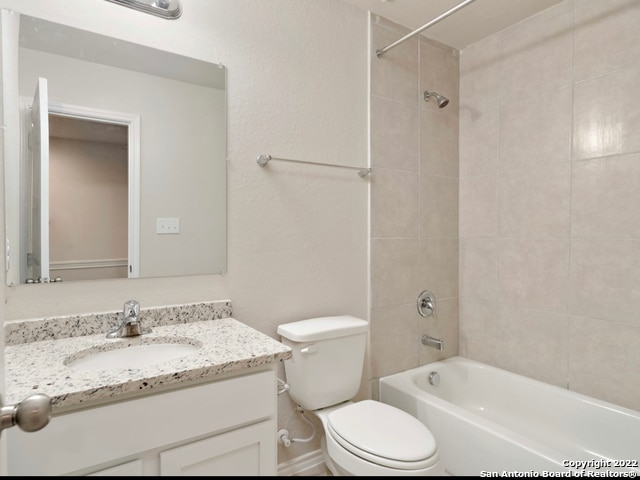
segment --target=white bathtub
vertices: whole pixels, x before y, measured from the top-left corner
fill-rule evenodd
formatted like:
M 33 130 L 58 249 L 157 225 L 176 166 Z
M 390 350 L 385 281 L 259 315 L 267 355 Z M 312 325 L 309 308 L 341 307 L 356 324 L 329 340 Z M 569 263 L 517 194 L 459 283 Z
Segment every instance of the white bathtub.
M 613 471 L 613 475 L 635 477 L 640 473 L 640 412 L 628 409 L 461 357 L 454 357 L 380 379 L 380 400 L 408 412 L 423 422 L 435 436 L 446 471 L 453 475 L 487 476 L 509 472 L 526 476 L 591 476 Z M 440 377 L 439 386 L 431 386 L 428 381 L 429 373 L 436 371 Z

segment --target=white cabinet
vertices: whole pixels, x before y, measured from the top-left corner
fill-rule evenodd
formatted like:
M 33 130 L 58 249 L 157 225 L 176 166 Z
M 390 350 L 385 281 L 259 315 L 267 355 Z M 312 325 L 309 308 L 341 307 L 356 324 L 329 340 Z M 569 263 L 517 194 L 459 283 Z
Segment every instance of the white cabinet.
M 9 475 L 168 475 L 276 475 L 276 381 L 274 368 L 250 373 L 212 382 L 54 416 L 47 427 L 38 432 L 26 433 L 18 429 L 10 429 L 8 469 Z
M 108 468 L 99 470 L 95 472 L 88 474 L 88 476 L 143 476 L 143 466 L 142 461 L 138 459 L 138 460 L 131 461 L 123 464 Z
M 210 475 L 212 471 L 217 475 L 231 476 L 235 475 L 248 476 L 259 476 L 262 472 L 263 466 L 269 464 L 269 457 L 271 450 L 267 445 L 274 440 L 273 422 L 264 422 L 238 429 L 180 447 L 175 448 L 160 453 L 160 475 L 178 476 L 183 475 L 197 476 Z

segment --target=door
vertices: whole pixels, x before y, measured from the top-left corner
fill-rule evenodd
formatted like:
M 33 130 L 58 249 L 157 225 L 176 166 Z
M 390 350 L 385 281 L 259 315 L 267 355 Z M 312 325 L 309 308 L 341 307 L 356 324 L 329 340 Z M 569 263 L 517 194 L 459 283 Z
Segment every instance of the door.
M 17 60 L 19 28 L 19 14 L 2 8 L 0 12 L 0 45 L 1 59 L 0 89 L 3 127 L 0 134 L 4 147 L 0 152 L 0 162 L 4 162 L 6 156 L 19 158 L 19 116 L 18 101 Z M 4 347 L 5 342 L 4 329 L 0 328 L 0 406 L 3 406 L 5 385 Z M 50 402 L 47 396 L 46 402 L 42 402 L 43 398 L 37 397 L 37 403 L 25 402 L 25 408 L 32 413 L 37 410 L 44 414 L 47 424 L 50 413 Z M 7 435 L 3 435 L 0 428 L 0 476 L 7 476 Z M 5 285 L 7 269 L 0 269 L 0 285 Z M 0 169 L 0 185 L 4 185 L 4 178 L 7 168 Z M 5 289 L 0 287 L 0 305 L 4 305 Z M 1 426 L 7 428 L 7 414 L 3 411 Z M 4 323 L 4 310 L 0 308 L 0 327 Z M 5 234 L 7 229 L 6 223 L 4 228 L 0 228 L 0 235 Z M 9 268 L 9 257 L 7 253 L 5 260 Z M 48 129 L 46 129 L 47 141 L 48 143 Z M 44 92 L 46 97 L 46 80 Z M 26 416 L 31 420 L 31 415 Z
M 19 15 L 3 8 L 0 12 L 0 23 L 1 35 L 0 39 L 1 65 L 2 71 L 0 77 L 2 83 L 1 87 L 2 101 L 2 123 L 8 128 L 0 130 L 0 134 L 4 148 L 0 150 L 2 164 L 6 155 L 19 155 L 20 138 L 18 96 L 18 53 L 19 25 Z M 0 327 L 0 400 L 4 399 L 5 382 L 4 351 L 4 329 Z M 6 451 L 7 435 L 0 434 L 0 476 L 7 476 L 7 455 Z M 0 305 L 4 306 L 6 272 L 4 268 L 0 268 L 0 295 Z M 4 185 L 5 168 L 0 170 L 0 185 Z M 4 307 L 0 311 L 0 325 L 4 324 Z M 0 230 L 4 234 L 6 229 L 6 225 Z M 17 99 L 15 103 L 10 102 L 13 98 Z
M 80 280 L 127 277 L 134 278 L 139 276 L 140 194 L 139 116 L 131 114 L 57 102 L 48 103 L 49 120 L 49 218 L 50 222 L 49 243 L 50 277 L 61 277 L 65 280 Z M 83 235 L 88 235 L 87 241 L 82 240 Z
M 49 137 L 47 79 L 39 78 L 34 97 L 31 114 L 31 127 L 29 143 L 32 165 L 31 212 L 31 250 L 28 264 L 31 268 L 31 277 L 44 283 L 49 283 Z
M 0 476 L 7 476 L 7 464 L 6 441 L 6 435 L 2 435 L 0 431 Z M 4 400 L 4 395 L 3 395 L 5 383 L 4 378 L 4 335 L 0 332 L 0 400 Z M 4 293 L 0 293 L 0 300 L 2 300 L 2 304 L 4 304 Z M 0 318 L 0 322 L 4 320 L 4 318 Z
M 3 327 L 0 331 L 0 401 L 4 400 L 5 381 L 4 366 L 4 340 Z M 6 439 L 7 435 L 3 435 L 0 431 L 0 476 L 7 476 L 7 458 Z M 0 289 L 0 300 L 2 305 L 4 305 L 4 289 Z M 0 315 L 0 322 L 4 322 L 4 316 Z M 4 275 L 0 275 L 0 276 L 4 282 Z

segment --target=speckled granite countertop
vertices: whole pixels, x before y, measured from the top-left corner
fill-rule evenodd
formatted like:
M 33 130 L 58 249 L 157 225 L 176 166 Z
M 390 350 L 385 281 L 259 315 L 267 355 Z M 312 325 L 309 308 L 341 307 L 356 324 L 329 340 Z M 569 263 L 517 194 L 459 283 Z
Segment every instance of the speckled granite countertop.
M 5 347 L 6 390 L 5 404 L 17 403 L 33 393 L 44 393 L 51 396 L 53 413 L 118 399 L 133 393 L 152 393 L 156 389 L 212 379 L 220 375 L 266 365 L 292 357 L 290 349 L 281 343 L 232 318 L 226 318 L 157 326 L 152 326 L 152 332 L 141 336 L 121 339 L 107 339 L 104 333 L 14 344 Z M 73 368 L 67 365 L 69 361 L 82 356 L 86 350 L 95 351 L 110 350 L 117 346 L 137 345 L 146 343 L 187 343 L 201 347 L 195 352 L 172 360 L 147 366 L 95 371 Z

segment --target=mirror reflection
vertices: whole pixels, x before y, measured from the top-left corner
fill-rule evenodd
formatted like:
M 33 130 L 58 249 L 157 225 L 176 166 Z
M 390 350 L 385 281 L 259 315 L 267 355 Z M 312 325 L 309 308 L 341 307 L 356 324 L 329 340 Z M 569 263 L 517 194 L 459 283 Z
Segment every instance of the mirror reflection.
M 128 218 L 128 128 L 124 125 L 90 120 L 79 117 L 49 113 L 49 274 L 52 279 L 62 278 L 66 281 L 86 280 L 105 278 L 127 278 L 129 273 L 128 242 L 129 235 Z M 36 277 L 36 272 L 31 272 L 31 278 Z
M 10 154 L 5 153 L 8 284 L 57 281 L 78 281 L 108 278 L 127 278 L 222 273 L 226 272 L 226 71 L 225 67 L 14 13 L 15 29 L 3 29 L 3 43 L 16 46 L 16 79 L 4 78 L 5 112 L 8 106 L 19 129 L 19 138 L 5 137 Z

